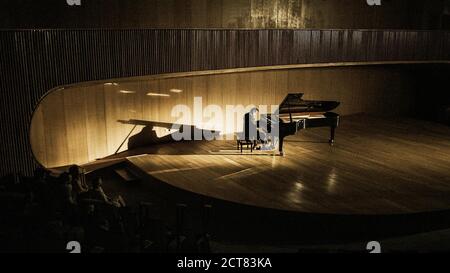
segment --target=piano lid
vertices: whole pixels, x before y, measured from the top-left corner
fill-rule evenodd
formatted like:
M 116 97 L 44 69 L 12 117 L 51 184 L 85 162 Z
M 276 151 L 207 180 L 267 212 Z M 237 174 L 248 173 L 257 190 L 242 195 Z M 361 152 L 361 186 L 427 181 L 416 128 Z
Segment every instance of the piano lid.
M 327 112 L 333 110 L 339 106 L 340 102 L 334 101 L 322 101 L 302 100 L 303 93 L 289 93 L 285 98 L 279 106 L 279 114 L 288 113 L 296 113 L 319 112 Z

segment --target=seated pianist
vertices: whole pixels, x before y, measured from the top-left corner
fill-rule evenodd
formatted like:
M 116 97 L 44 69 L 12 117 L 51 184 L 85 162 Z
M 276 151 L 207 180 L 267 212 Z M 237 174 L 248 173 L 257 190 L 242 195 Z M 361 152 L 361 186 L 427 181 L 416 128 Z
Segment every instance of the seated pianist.
M 242 150 L 242 146 L 245 145 L 250 146 L 251 151 L 256 150 L 274 150 L 275 148 L 269 134 L 268 130 L 264 128 L 263 123 L 258 119 L 259 113 L 259 108 L 252 108 L 249 112 L 244 115 L 243 127 L 243 132 L 237 134 L 238 136 L 238 149 Z
M 341 102 L 333 101 L 324 101 L 302 100 L 303 93 L 289 93 L 279 106 L 275 113 L 266 115 L 261 115 L 261 119 L 257 120 L 259 112 L 257 108 L 254 108 L 244 116 L 244 133 L 238 133 L 238 149 L 242 149 L 242 145 L 250 145 L 250 149 L 271 150 L 278 149 L 280 155 L 283 155 L 283 146 L 284 138 L 290 135 L 294 135 L 298 132 L 303 129 L 321 127 L 330 127 L 330 135 L 329 142 L 331 146 L 334 143 L 335 131 L 339 124 L 340 115 L 329 111 L 338 107 Z

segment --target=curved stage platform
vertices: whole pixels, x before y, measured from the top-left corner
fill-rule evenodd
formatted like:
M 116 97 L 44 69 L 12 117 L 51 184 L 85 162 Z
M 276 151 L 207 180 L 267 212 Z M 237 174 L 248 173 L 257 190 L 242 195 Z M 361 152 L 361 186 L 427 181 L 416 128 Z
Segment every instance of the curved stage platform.
M 345 235 L 371 239 L 375 236 L 415 233 L 450 226 L 450 128 L 442 125 L 409 119 L 386 119 L 357 115 L 342 118 L 342 123 L 337 131 L 336 144 L 331 148 L 327 143 L 328 129 L 311 129 L 286 139 L 284 157 L 268 155 L 258 152 L 238 154 L 234 142 L 224 141 L 162 144 L 123 153 L 112 158 L 125 158 L 124 165 L 143 181 L 139 191 L 157 192 L 163 198 L 196 205 L 213 204 L 216 219 L 220 219 L 216 228 L 226 234 L 235 229 L 234 234 L 249 234 L 261 236 L 276 232 L 280 235 L 276 241 L 282 241 L 281 237 L 286 236 L 286 242 L 293 242 L 293 236 L 304 236 L 312 231 L 328 242 L 332 238 L 341 238 Z

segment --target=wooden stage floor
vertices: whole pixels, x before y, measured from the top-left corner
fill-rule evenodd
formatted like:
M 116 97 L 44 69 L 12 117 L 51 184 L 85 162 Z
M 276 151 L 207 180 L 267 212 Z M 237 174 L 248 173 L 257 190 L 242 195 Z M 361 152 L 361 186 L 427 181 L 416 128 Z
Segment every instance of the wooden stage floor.
M 371 215 L 402 214 L 450 209 L 450 128 L 442 125 L 410 119 L 384 119 L 362 115 L 343 117 L 336 135 L 336 144 L 331 148 L 327 143 L 329 129 L 322 128 L 306 130 L 295 136 L 287 137 L 285 144 L 285 157 L 254 154 L 235 155 L 235 142 L 223 141 L 165 144 L 125 153 L 118 156 L 126 156 L 129 164 L 151 177 L 189 193 L 194 193 L 217 199 L 258 207 L 309 213 L 349 215 Z

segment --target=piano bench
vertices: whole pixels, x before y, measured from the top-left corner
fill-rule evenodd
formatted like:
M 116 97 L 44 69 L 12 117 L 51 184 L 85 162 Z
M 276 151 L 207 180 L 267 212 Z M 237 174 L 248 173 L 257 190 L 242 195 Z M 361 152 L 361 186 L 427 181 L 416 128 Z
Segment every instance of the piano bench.
M 249 150 L 249 145 L 250 147 L 251 153 L 256 146 L 257 145 L 257 141 L 255 140 L 242 140 L 238 139 L 237 142 L 237 149 L 241 151 L 242 154 L 243 150 L 243 146 L 245 145 L 247 150 L 248 148 Z

